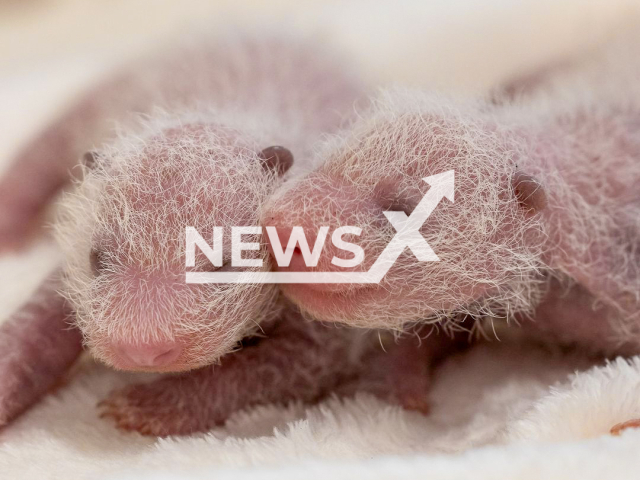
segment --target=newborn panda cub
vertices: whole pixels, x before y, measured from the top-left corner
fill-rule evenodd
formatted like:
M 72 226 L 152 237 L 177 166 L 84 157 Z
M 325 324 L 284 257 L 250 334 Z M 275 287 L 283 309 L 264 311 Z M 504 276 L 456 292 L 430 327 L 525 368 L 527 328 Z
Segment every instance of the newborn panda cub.
M 183 118 L 150 124 L 144 134 L 125 138 L 91 156 L 92 165 L 76 192 L 65 200 L 57 231 L 67 259 L 62 290 L 75 310 L 76 320 L 93 355 L 118 369 L 168 372 L 191 371 L 116 391 L 101 404 L 102 414 L 115 420 L 120 428 L 160 436 L 205 431 L 224 422 L 232 412 L 258 404 L 294 401 L 313 402 L 332 392 L 368 391 L 409 408 L 425 411 L 430 366 L 439 350 L 431 345 L 447 343 L 435 335 L 422 339 L 414 335 L 382 341 L 378 331 L 331 327 L 303 320 L 296 310 L 280 299 L 275 284 L 185 284 L 185 226 L 194 226 L 203 238 L 212 239 L 214 226 L 223 227 L 228 236 L 232 226 L 256 226 L 264 203 L 292 162 L 292 154 L 285 148 L 264 148 L 263 136 L 222 113 L 206 115 L 206 119 Z M 198 249 L 195 271 L 216 270 Z M 265 247 L 252 256 L 263 260 L 262 271 L 271 268 Z M 231 259 L 225 256 L 220 270 L 233 270 Z
M 420 262 L 407 248 L 379 284 L 338 284 L 329 288 L 320 284 L 284 284 L 283 293 L 311 317 L 361 327 L 400 328 L 404 323 L 435 319 L 455 324 L 461 318 L 484 322 L 517 321 L 546 338 L 608 355 L 640 352 L 640 107 L 638 42 L 619 41 L 568 69 L 542 74 L 540 88 L 523 98 L 502 102 L 480 100 L 463 102 L 417 91 L 384 93 L 352 127 L 326 145 L 322 166 L 274 196 L 261 222 L 276 227 L 283 244 L 295 225 L 303 225 L 311 240 L 320 227 L 358 226 L 363 232 L 351 240 L 364 248 L 364 262 L 345 270 L 330 260 L 345 253 L 326 246 L 316 267 L 306 267 L 299 250 L 284 271 L 367 271 L 397 233 L 383 212 L 397 210 L 409 216 L 431 188 L 422 179 L 451 170 L 455 177 L 455 204 L 443 199 L 418 230 L 440 261 Z

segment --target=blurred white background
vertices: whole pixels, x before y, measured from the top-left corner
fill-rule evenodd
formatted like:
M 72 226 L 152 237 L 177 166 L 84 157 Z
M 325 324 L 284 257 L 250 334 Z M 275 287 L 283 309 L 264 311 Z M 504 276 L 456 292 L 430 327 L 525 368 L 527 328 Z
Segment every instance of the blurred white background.
M 467 91 L 485 88 L 497 80 L 583 47 L 616 30 L 640 5 L 639 0 L 327 0 L 321 1 L 299 0 L 0 0 L 0 165 L 17 145 L 48 120 L 55 110 L 106 69 L 161 39 L 198 29 L 214 29 L 277 19 L 296 28 L 321 32 L 352 52 L 354 60 L 380 81 L 398 81 L 417 85 Z

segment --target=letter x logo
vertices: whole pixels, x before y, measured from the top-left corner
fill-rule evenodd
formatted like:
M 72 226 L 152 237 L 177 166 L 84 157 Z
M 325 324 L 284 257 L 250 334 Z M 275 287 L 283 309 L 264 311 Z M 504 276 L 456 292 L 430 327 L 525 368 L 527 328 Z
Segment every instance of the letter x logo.
M 409 217 L 402 211 L 385 211 L 384 214 L 396 230 L 396 234 L 372 266 L 368 273 L 381 280 L 406 247 L 409 248 L 419 261 L 440 261 L 438 257 L 420 232 L 421 227 L 435 209 L 442 198 L 446 197 L 449 201 L 454 202 L 454 171 L 451 170 L 422 179 L 430 185 L 430 189 L 417 205 Z
M 186 283 L 379 283 L 405 249 L 409 248 L 418 261 L 424 262 L 440 260 L 420 232 L 421 227 L 435 209 L 442 198 L 446 197 L 449 201 L 454 202 L 454 171 L 450 170 L 439 174 L 430 176 L 422 179 L 431 186 L 429 190 L 408 217 L 404 212 L 394 211 L 384 211 L 385 215 L 397 232 L 369 270 L 365 272 L 272 272 L 268 271 L 248 272 L 186 272 Z

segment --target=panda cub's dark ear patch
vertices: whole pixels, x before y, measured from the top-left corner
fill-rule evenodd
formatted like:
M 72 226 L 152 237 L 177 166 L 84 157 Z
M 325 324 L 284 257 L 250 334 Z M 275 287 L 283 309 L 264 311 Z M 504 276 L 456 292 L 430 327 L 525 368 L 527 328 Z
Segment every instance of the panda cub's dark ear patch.
M 290 169 L 294 162 L 294 158 L 292 152 L 286 148 L 281 146 L 271 146 L 262 150 L 257 156 L 262 160 L 263 167 L 266 169 L 275 171 L 280 176 Z
M 511 185 L 515 196 L 522 208 L 529 214 L 535 214 L 545 209 L 547 205 L 547 195 L 544 187 L 535 177 L 522 171 L 518 170 L 514 174 L 511 181 Z
M 97 152 L 93 151 L 87 151 L 82 157 L 82 164 L 86 167 L 90 169 L 94 168 L 97 162 L 98 156 Z

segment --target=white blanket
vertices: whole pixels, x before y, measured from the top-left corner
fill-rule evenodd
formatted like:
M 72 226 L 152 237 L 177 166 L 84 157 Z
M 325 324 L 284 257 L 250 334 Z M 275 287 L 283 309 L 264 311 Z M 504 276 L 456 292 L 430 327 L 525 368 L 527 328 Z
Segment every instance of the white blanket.
M 425 478 L 432 479 L 640 478 L 640 430 L 627 430 L 619 438 L 608 435 L 611 425 L 640 416 L 640 357 L 597 365 L 577 354 L 494 340 L 449 359 L 438 369 L 431 394 L 432 413 L 428 416 L 403 411 L 365 395 L 349 400 L 329 399 L 316 406 L 261 407 L 235 415 L 224 428 L 193 437 L 157 440 L 117 431 L 112 424 L 97 417 L 95 404 L 112 389 L 145 376 L 116 373 L 85 358 L 71 373 L 65 384 L 0 434 L 0 479 L 69 479 L 92 478 L 225 479 Z M 635 1 L 522 1 L 515 5 L 502 0 L 461 0 L 440 3 L 414 0 L 380 3 L 356 1 L 294 7 L 287 1 L 271 5 L 244 3 L 223 9 L 226 17 L 215 16 L 221 7 L 210 2 L 143 2 L 87 2 L 59 1 L 52 12 L 40 3 L 0 18 L 0 125 L 0 165 L 6 164 L 12 151 L 71 95 L 132 45 L 140 46 L 191 22 L 190 18 L 214 15 L 215 21 L 247 22 L 284 12 L 298 25 L 322 29 L 357 57 L 365 70 L 382 81 L 398 81 L 431 87 L 446 86 L 461 91 L 476 91 L 513 72 L 594 43 L 627 19 Z M 0 318 L 6 318 L 56 262 L 57 250 L 43 241 L 24 254 L 0 258 Z M 93 53 L 104 52 L 102 61 Z

